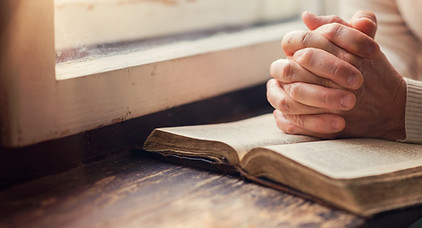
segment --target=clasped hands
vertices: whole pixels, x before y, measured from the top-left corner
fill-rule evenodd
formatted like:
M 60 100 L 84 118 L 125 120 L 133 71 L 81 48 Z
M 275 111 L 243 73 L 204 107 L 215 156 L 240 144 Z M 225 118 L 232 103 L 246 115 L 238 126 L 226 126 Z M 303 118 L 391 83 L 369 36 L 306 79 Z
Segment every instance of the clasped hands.
M 379 45 L 373 39 L 377 29 L 377 22 L 374 14 L 366 11 L 359 11 L 354 15 L 349 23 L 336 16 L 317 16 L 307 12 L 303 13 L 302 18 L 309 31 L 295 31 L 288 34 L 282 39 L 282 46 L 287 59 L 280 59 L 272 63 L 270 70 L 272 78 L 267 84 L 267 99 L 275 109 L 274 116 L 278 127 L 283 131 L 289 134 L 301 134 L 324 138 L 336 138 L 359 137 L 382 138 L 392 140 L 400 140 L 405 138 L 405 118 L 406 84 L 401 75 L 397 73 L 380 49 Z

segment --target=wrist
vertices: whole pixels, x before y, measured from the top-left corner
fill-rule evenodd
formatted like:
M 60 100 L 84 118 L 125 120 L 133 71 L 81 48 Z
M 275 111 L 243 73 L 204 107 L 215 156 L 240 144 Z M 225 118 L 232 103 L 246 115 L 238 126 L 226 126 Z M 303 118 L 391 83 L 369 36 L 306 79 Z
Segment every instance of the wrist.
M 383 138 L 391 140 L 406 140 L 406 123 L 405 119 L 406 113 L 406 105 L 407 93 L 406 82 L 403 77 L 399 76 L 394 89 L 390 91 L 394 91 L 391 98 L 392 99 L 392 103 L 390 112 L 392 115 L 386 124 L 390 126 Z

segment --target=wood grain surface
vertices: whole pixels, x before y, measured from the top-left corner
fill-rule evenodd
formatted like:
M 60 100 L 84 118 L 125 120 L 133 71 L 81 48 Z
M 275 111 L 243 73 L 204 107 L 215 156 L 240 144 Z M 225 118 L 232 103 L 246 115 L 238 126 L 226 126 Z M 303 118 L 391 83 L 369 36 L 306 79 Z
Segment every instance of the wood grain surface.
M 310 201 L 252 183 L 243 180 L 239 177 L 172 164 L 155 158 L 138 150 L 81 166 L 56 175 L 43 177 L 23 184 L 14 186 L 0 192 L 0 227 L 355 227 L 364 226 L 371 221 L 343 211 L 328 208 Z

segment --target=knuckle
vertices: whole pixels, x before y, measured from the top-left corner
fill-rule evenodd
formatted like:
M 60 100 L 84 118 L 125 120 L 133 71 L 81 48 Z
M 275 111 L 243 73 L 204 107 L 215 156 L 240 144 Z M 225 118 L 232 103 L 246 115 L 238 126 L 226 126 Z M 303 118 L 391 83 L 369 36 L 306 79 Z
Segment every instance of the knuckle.
M 333 15 L 329 15 L 328 17 L 330 22 L 332 23 L 337 22 L 343 21 L 342 20 L 339 16 Z
M 295 125 L 299 127 L 304 128 L 304 122 L 305 124 L 304 120 L 301 115 L 290 115 L 293 123 L 295 123 Z
M 315 53 L 314 49 L 312 48 L 305 48 L 300 50 L 296 52 L 295 52 L 294 56 L 296 61 L 302 65 L 303 64 L 307 65 L 311 65 L 312 64 Z
M 352 55 L 342 49 L 341 49 L 336 53 L 336 57 L 337 56 L 341 59 L 347 62 L 349 62 L 353 61 L 353 59 Z
M 289 84 L 285 86 L 285 90 L 287 94 L 288 93 L 290 97 L 294 99 L 298 97 L 298 95 L 300 92 L 300 86 L 296 83 L 291 83 L 293 84 Z
M 329 96 L 330 97 L 328 92 L 324 91 L 323 90 L 320 94 L 320 102 L 322 107 L 326 107 L 330 104 L 329 100 Z
M 290 129 L 288 127 L 289 124 L 290 126 L 290 122 L 285 120 L 277 120 L 276 123 L 277 127 L 281 130 L 286 133 L 290 133 L 288 132 Z
M 335 61 L 331 64 L 330 65 L 330 71 L 332 78 L 336 78 L 337 75 L 341 75 L 341 72 L 344 71 L 344 65 L 337 61 Z
M 349 63 L 359 69 L 359 68 L 361 64 L 361 59 L 358 57 L 343 50 L 341 50 L 335 55 L 337 56 L 344 61 Z
M 296 126 L 293 124 L 289 123 L 287 124 L 283 127 L 283 131 L 286 133 L 291 134 L 295 134 Z
M 295 72 L 294 73 L 294 68 L 289 61 L 282 59 L 281 59 L 272 63 L 270 69 L 270 75 L 274 78 L 279 80 L 283 82 L 288 82 L 292 81 L 293 76 Z
M 346 52 L 344 50 L 333 44 L 332 44 L 328 46 L 327 52 L 328 52 L 338 57 L 338 58 L 342 58 L 340 56 L 344 53 L 342 52 Z
M 326 33 L 329 37 L 330 38 L 338 36 L 342 31 L 342 26 L 338 23 L 332 23 L 328 25 L 327 26 L 327 31 Z
M 331 81 L 327 79 L 321 78 L 319 78 L 319 83 L 318 81 L 319 85 L 320 85 L 327 88 L 331 88 L 333 85 Z
M 301 46 L 303 45 L 299 45 L 299 43 L 304 35 L 305 34 L 309 32 L 301 30 L 298 30 L 290 32 L 283 36 L 281 44 L 282 48 L 286 54 L 286 55 L 290 56 L 293 55 L 297 46 Z
M 309 43 L 312 38 L 311 39 L 312 33 L 308 31 L 305 31 L 301 33 L 300 36 L 300 41 L 303 46 L 308 46 Z
M 282 81 L 289 82 L 293 80 L 295 71 L 294 72 L 293 66 L 289 63 L 287 63 L 283 65 L 282 74 Z
M 362 17 L 366 18 L 370 20 L 375 23 L 377 22 L 376 14 L 374 12 L 366 10 L 359 10 L 357 13 Z
M 287 114 L 291 112 L 291 108 L 290 108 L 291 106 L 290 105 L 287 97 L 283 97 L 280 101 L 278 107 L 281 112 L 282 110 L 282 112 Z

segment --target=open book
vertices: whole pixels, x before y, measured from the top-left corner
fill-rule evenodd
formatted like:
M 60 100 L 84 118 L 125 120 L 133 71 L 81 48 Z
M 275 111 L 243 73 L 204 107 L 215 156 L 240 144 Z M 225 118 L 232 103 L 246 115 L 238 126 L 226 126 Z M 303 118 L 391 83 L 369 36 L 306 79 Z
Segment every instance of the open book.
M 169 155 L 206 159 L 214 163 L 234 167 L 247 177 L 254 179 L 263 178 L 289 186 L 302 192 L 316 197 L 336 206 L 360 215 L 367 216 L 383 211 L 422 203 L 422 145 L 409 144 L 375 139 L 356 139 L 320 140 L 310 137 L 284 134 L 277 128 L 271 114 L 261 116 L 230 123 L 154 129 L 144 144 L 144 150 Z

